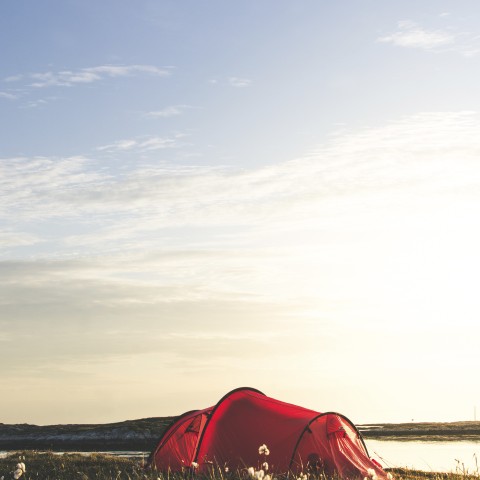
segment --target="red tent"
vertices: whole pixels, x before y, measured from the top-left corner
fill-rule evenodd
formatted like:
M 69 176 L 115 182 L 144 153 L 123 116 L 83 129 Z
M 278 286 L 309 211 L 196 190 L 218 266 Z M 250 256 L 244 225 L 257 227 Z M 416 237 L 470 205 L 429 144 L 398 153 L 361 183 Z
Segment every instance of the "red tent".
M 387 478 L 386 472 L 375 462 L 370 459 L 361 435 L 354 425 L 344 416 L 333 412 L 321 413 L 271 398 L 252 388 L 239 388 L 228 393 L 214 407 L 188 412 L 177 419 L 165 432 L 150 457 L 150 464 L 159 470 L 176 472 L 192 466 L 202 472 L 210 465 L 217 465 L 222 468 L 228 467 L 230 471 L 241 468 L 254 467 L 258 470 L 266 460 L 270 471 L 277 473 L 290 471 L 299 472 L 323 471 L 328 474 L 337 473 L 344 478 L 362 477 Z M 267 445 L 269 452 L 268 457 L 258 452 L 261 445 Z

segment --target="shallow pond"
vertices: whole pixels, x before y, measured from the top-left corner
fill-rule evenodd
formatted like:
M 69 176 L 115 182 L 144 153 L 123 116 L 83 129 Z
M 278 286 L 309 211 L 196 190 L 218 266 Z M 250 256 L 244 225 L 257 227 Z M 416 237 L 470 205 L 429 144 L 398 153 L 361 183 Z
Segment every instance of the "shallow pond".
M 459 472 L 479 473 L 480 467 L 480 442 L 466 441 L 438 441 L 432 442 L 414 441 L 365 440 L 370 456 L 378 460 L 384 467 L 406 467 L 412 469 L 428 471 Z

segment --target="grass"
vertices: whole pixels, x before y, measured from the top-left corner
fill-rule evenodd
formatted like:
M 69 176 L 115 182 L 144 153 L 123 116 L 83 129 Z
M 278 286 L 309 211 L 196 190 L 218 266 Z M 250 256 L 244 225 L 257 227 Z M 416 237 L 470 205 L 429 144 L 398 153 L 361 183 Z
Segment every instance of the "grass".
M 100 454 L 93 454 L 83 455 L 76 453 L 55 454 L 51 452 L 41 453 L 27 451 L 8 455 L 6 458 L 0 458 L 0 479 L 3 475 L 4 480 L 13 478 L 12 473 L 15 469 L 16 464 L 20 461 L 25 462 L 26 472 L 21 476 L 21 480 L 87 480 L 91 479 L 102 480 L 110 480 L 157 479 L 158 475 L 154 472 L 146 472 L 143 467 L 142 462 L 137 459 L 125 458 Z
M 42 453 L 31 451 L 11 453 L 6 458 L 0 458 L 0 479 L 9 480 L 13 478 L 12 474 L 18 462 L 23 461 L 26 466 L 26 473 L 21 476 L 21 480 L 137 480 L 192 480 L 192 474 L 163 475 L 151 470 L 145 470 L 141 459 L 124 458 L 102 454 L 93 454 L 83 455 L 76 453 L 55 454 L 51 452 Z M 426 472 L 396 468 L 397 469 L 389 469 L 395 480 L 480 480 L 480 473 L 471 474 L 467 472 L 447 473 Z M 227 474 L 219 469 L 207 475 L 199 476 L 199 480 L 247 480 L 248 475 L 245 471 Z M 330 479 L 321 474 L 308 480 L 339 480 L 338 478 Z M 273 475 L 273 479 L 286 480 L 287 476 Z M 297 480 L 295 476 L 291 476 L 290 480 Z

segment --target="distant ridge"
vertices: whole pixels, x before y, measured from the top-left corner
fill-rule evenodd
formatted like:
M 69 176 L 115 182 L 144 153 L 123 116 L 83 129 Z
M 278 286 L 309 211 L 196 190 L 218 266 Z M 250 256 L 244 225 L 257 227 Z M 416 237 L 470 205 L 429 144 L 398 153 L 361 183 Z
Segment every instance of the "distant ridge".
M 399 440 L 440 440 L 444 441 L 467 440 L 480 440 L 480 421 L 458 421 L 456 422 L 423 422 L 374 424 L 362 425 L 357 426 L 364 437 L 369 438 Z
M 41 426 L 26 424 L 6 424 L 0 423 L 0 449 L 6 450 L 29 449 L 61 451 L 110 451 L 127 450 L 150 451 L 154 446 L 165 429 L 176 417 L 154 417 L 142 419 L 103 424 L 73 424 Z

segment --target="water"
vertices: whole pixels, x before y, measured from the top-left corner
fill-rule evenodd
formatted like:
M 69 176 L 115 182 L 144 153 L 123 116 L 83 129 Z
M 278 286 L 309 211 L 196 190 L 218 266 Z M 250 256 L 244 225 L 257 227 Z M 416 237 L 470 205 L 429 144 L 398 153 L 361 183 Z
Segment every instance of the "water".
M 477 456 L 480 465 L 480 442 L 466 441 L 441 441 L 435 442 L 405 441 L 365 440 L 370 456 L 376 459 L 385 467 L 404 467 L 418 470 L 442 472 L 465 472 L 475 473 L 480 470 L 477 466 L 476 461 Z M 125 457 L 135 458 L 139 460 L 148 458 L 149 452 L 135 451 L 108 451 L 104 452 L 95 452 Z M 4 457 L 10 452 L 0 451 L 0 458 Z M 74 452 L 84 455 L 89 455 L 94 452 Z M 60 454 L 64 452 L 54 452 Z
M 462 472 L 477 473 L 480 469 L 480 442 L 466 441 L 438 441 L 434 442 L 416 441 L 405 441 L 365 440 L 370 456 L 376 459 L 385 467 L 403 467 L 420 470 L 442 472 Z M 476 461 L 478 457 L 478 468 Z

